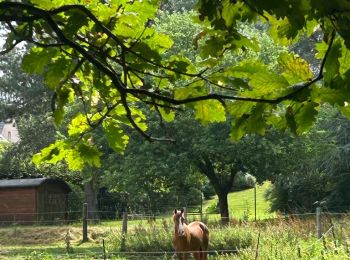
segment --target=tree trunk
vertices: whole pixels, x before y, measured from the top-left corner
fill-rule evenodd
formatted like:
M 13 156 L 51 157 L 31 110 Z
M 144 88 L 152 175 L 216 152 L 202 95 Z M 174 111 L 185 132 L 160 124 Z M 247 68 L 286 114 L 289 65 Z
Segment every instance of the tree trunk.
M 219 207 L 221 219 L 222 224 L 226 225 L 227 224 L 229 223 L 229 217 L 228 200 L 228 193 L 224 192 L 219 192 L 221 193 L 217 193 L 219 202 Z
M 85 182 L 84 187 L 85 198 L 85 202 L 88 203 L 88 219 L 94 220 L 92 221 L 94 222 L 98 222 L 97 205 L 97 194 L 94 187 L 92 179 L 91 181 Z
M 200 172 L 207 176 L 214 189 L 216 194 L 218 195 L 219 203 L 219 207 L 221 219 L 222 224 L 228 224 L 229 222 L 228 198 L 227 198 L 231 188 L 233 184 L 235 173 L 231 174 L 226 180 L 220 179 L 218 174 L 217 174 L 213 165 L 209 159 L 207 158 L 203 158 L 203 160 L 198 160 L 197 162 L 197 166 Z

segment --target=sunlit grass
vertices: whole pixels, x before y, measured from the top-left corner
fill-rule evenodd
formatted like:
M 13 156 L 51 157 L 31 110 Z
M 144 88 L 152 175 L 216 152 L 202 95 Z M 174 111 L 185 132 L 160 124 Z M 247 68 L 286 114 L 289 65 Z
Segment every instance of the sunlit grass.
M 23 227 L 19 226 L 0 228 L 0 259 L 23 259 L 32 260 L 41 259 L 45 260 L 58 259 L 100 259 L 103 254 L 102 241 L 105 241 L 106 254 L 115 254 L 107 259 L 171 259 L 173 250 L 171 242 L 173 233 L 173 224 L 169 218 L 151 223 L 133 226 L 129 229 L 124 242 L 120 229 L 115 227 L 97 225 L 89 226 L 89 242 L 81 244 L 81 228 L 70 226 Z M 297 259 L 299 253 L 302 259 L 350 259 L 348 246 L 349 216 L 334 217 L 333 221 L 334 227 L 334 233 L 328 232 L 324 240 L 316 240 L 315 235 L 315 220 L 313 216 L 306 216 L 305 220 L 293 218 L 287 219 L 277 217 L 270 220 L 263 220 L 256 223 L 234 221 L 225 226 L 221 226 L 219 222 L 207 222 L 210 232 L 210 245 L 211 255 L 209 259 L 255 259 L 257 244 L 259 240 L 259 259 Z M 329 229 L 330 224 L 325 215 L 322 222 L 324 233 Z M 68 252 L 65 240 L 68 229 L 72 251 Z M 235 251 L 233 255 L 216 254 L 217 250 Z M 155 257 L 156 252 L 161 253 L 162 257 Z M 145 253 L 136 253 L 141 251 Z
M 252 220 L 255 218 L 254 195 L 254 188 L 245 190 L 233 192 L 229 193 L 228 200 L 230 216 L 235 219 L 239 219 Z M 266 191 L 271 187 L 271 182 L 266 182 L 263 184 L 257 186 L 256 191 L 256 215 L 257 219 L 267 219 L 276 217 L 277 214 L 274 212 L 270 212 L 270 202 L 266 200 L 265 195 Z M 216 205 L 218 200 L 217 196 L 214 196 L 212 199 L 205 201 L 203 206 L 204 212 L 207 212 L 209 207 L 212 207 Z M 210 215 L 209 218 L 213 218 L 216 216 Z

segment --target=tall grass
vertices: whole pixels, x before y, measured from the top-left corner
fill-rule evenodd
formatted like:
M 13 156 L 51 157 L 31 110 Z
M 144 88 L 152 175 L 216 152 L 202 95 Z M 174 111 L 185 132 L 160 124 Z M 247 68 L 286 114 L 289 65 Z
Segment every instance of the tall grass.
M 333 217 L 331 222 L 325 215 L 322 219 L 323 232 L 328 231 L 324 238 L 318 241 L 315 237 L 315 220 L 313 215 L 302 219 L 298 218 L 279 218 L 261 221 L 256 223 L 243 221 L 231 221 L 229 225 L 225 226 L 220 225 L 220 221 L 207 220 L 210 233 L 210 241 L 209 245 L 210 259 L 254 259 L 258 253 L 258 259 L 276 260 L 281 259 L 350 259 L 350 251 L 348 247 L 350 231 L 349 216 Z M 157 221 L 153 224 L 146 224 L 130 227 L 125 237 L 116 228 L 92 227 L 89 232 L 90 242 L 81 244 L 81 230 L 73 227 L 70 232 L 73 239 L 71 245 L 73 254 L 67 251 L 64 240 L 67 230 L 62 228 L 62 230 L 49 229 L 37 228 L 11 229 L 5 228 L 1 233 L 3 237 L 0 241 L 0 259 L 49 259 L 84 259 L 101 258 L 102 251 L 102 239 L 104 239 L 109 259 L 171 259 L 174 250 L 172 245 L 173 223 L 169 220 Z M 18 240 L 22 242 L 22 247 L 12 247 L 6 240 L 12 241 L 13 246 Z M 57 240 L 46 236 L 53 234 Z M 35 241 L 38 242 L 35 246 L 28 244 Z M 328 229 L 333 225 L 334 229 Z M 81 254 L 78 258 L 75 254 Z
M 341 232 L 341 226 L 335 226 L 334 230 L 336 234 L 328 232 L 324 239 L 318 240 L 315 237 L 315 227 L 313 218 L 303 219 L 278 219 L 271 221 L 260 222 L 259 224 L 250 223 L 242 224 L 233 224 L 223 227 L 215 224 L 209 225 L 210 233 L 210 244 L 209 249 L 211 259 L 255 259 L 258 253 L 258 259 L 267 259 L 271 260 L 284 259 L 350 259 L 350 256 L 347 244 L 348 243 L 346 232 Z M 109 239 L 109 248 L 110 252 L 173 252 L 171 241 L 172 235 L 172 230 L 167 226 L 160 228 L 155 226 L 147 228 L 143 227 L 136 229 L 131 233 L 126 235 L 124 238 L 119 233 L 112 233 Z

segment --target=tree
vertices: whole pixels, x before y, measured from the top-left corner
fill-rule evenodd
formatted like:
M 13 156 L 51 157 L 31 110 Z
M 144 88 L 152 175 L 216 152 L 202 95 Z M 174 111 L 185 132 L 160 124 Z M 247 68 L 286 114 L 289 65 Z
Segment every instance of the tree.
M 0 69 L 1 73 L 0 84 L 0 116 L 2 120 L 12 118 L 16 118 L 18 119 L 23 116 L 45 114 L 50 110 L 51 99 L 55 92 L 45 87 L 41 78 L 36 75 L 29 75 L 22 70 L 21 65 L 21 60 L 23 57 L 25 49 L 21 48 L 0 57 Z
M 279 159 L 273 146 L 277 146 L 276 140 L 273 141 L 268 138 L 263 138 L 256 136 L 248 136 L 235 143 L 231 143 L 229 137 L 230 125 L 227 123 L 222 123 L 212 124 L 204 128 L 194 121 L 192 117 L 180 117 L 174 122 L 176 126 L 170 126 L 168 130 L 173 129 L 177 129 L 177 133 L 174 135 L 182 152 L 186 155 L 189 161 L 202 175 L 206 176 L 217 194 L 220 213 L 223 223 L 228 223 L 229 218 L 228 203 L 227 197 L 229 192 L 234 188 L 234 181 L 236 176 L 241 173 L 248 173 L 256 177 L 260 181 L 266 180 L 270 176 L 279 171 L 278 162 Z M 171 153 L 171 147 L 167 153 Z
M 219 208 L 223 223 L 228 223 L 229 217 L 227 195 L 231 190 L 236 188 L 233 183 L 239 173 L 249 173 L 257 177 L 260 182 L 268 178 L 279 170 L 279 158 L 276 147 L 279 145 L 274 136 L 268 136 L 264 138 L 256 136 L 248 136 L 236 143 L 231 143 L 228 134 L 231 126 L 227 123 L 210 124 L 205 128 L 194 120 L 192 114 L 179 112 L 173 122 L 164 122 L 160 126 L 157 122 L 156 114 L 151 115 L 150 130 L 160 136 L 168 134 L 174 137 L 175 143 L 153 143 L 145 142 L 140 138 L 133 136 L 124 156 L 110 155 L 109 161 L 119 162 L 110 168 L 105 182 L 112 190 L 127 191 L 130 195 L 130 207 L 134 206 L 133 200 L 142 201 L 141 206 L 145 205 L 154 210 L 161 210 L 161 206 L 170 201 L 177 204 L 198 204 L 200 196 L 199 192 L 203 189 L 204 179 L 210 182 L 219 198 Z M 182 196 L 176 198 L 176 194 Z M 202 175 L 201 179 L 198 175 Z
M 182 12 L 192 10 L 195 6 L 197 1 L 195 0 L 163 0 L 160 6 L 162 10 L 173 13 L 174 12 Z
M 229 139 L 230 125 L 226 124 L 212 126 L 208 126 L 209 130 L 203 129 L 200 125 L 193 122 L 194 118 L 185 113 L 178 112 L 173 125 L 163 121 L 159 127 L 155 113 L 148 115 L 149 121 L 149 131 L 158 136 L 172 136 L 176 142 L 175 144 L 147 144 L 133 136 L 124 156 L 120 157 L 112 155 L 110 161 L 118 161 L 118 164 L 107 169 L 108 175 L 106 182 L 107 186 L 115 190 L 129 191 L 130 207 L 134 206 L 134 198 L 150 208 L 156 206 L 155 210 L 166 201 L 175 201 L 183 204 L 182 198 L 173 198 L 179 189 L 189 204 L 195 198 L 194 202 L 198 203 L 199 194 L 194 188 L 200 184 L 193 177 L 194 170 L 201 173 L 215 187 L 215 191 L 219 198 L 219 204 L 222 218 L 226 223 L 229 218 L 227 195 L 232 189 L 235 177 L 243 171 L 249 171 L 255 174 L 262 180 L 267 177 L 265 168 L 269 168 L 269 172 L 273 172 L 272 167 L 267 167 L 266 158 L 270 159 L 270 165 L 273 165 L 274 157 L 264 149 L 269 141 L 257 138 L 245 139 L 237 145 L 231 144 Z M 172 13 L 161 13 L 160 18 L 155 21 L 157 31 L 168 33 L 174 41 L 174 45 L 168 50 L 167 55 L 171 55 L 182 52 L 193 61 L 201 60 L 200 54 L 194 47 L 192 40 L 188 38 L 188 34 L 193 35 L 200 33 L 201 27 L 192 25 L 192 18 L 195 12 Z M 249 27 L 243 23 L 239 28 L 247 37 L 256 38 L 259 45 L 259 51 L 247 51 L 234 57 L 228 54 L 225 55 L 225 60 L 220 66 L 224 68 L 247 58 L 261 57 L 271 68 L 276 68 L 279 54 L 288 52 L 285 48 L 276 46 L 264 30 Z M 260 151 L 256 146 L 260 147 L 266 156 L 254 155 L 252 151 Z M 203 165 L 204 157 L 207 163 Z M 192 186 L 191 192 L 188 185 Z
M 0 3 L 0 20 L 8 30 L 4 53 L 24 40 L 35 45 L 23 60 L 23 67 L 29 72 L 42 74 L 48 87 L 55 91 L 54 106 L 56 123 L 62 122 L 65 106 L 70 102 L 81 101 L 85 109 L 70 122 L 69 138 L 57 141 L 36 157 L 36 162 L 66 160 L 73 170 L 87 164 L 98 167 L 101 153 L 89 141 L 91 131 L 99 125 L 103 127 L 107 140 L 116 151 L 124 151 L 128 138 L 122 126 L 126 125 L 135 129 L 148 140 L 158 140 L 148 134 L 144 113 L 138 108 L 141 101 L 151 109 L 159 110 L 162 116 L 172 118 L 175 107 L 186 106 L 194 110 L 199 120 L 204 123 L 232 120 L 231 140 L 241 139 L 247 132 L 263 134 L 270 124 L 282 129 L 290 128 L 294 133 L 303 133 L 309 129 L 321 104 L 328 103 L 346 113 L 348 107 L 344 105 L 347 100 L 349 63 L 346 58 L 350 40 L 347 24 L 349 14 L 347 1 L 339 1 L 325 4 L 317 1 L 305 0 L 295 2 L 243 0 L 239 1 L 219 0 L 198 0 L 198 18 L 205 28 L 193 41 L 198 43 L 203 61 L 198 65 L 181 55 L 165 56 L 172 43 L 170 37 L 156 32 L 152 25 L 161 1 L 107 1 L 91 0 L 50 2 L 34 0 L 23 3 L 4 1 Z M 314 75 L 305 61 L 292 53 L 281 55 L 279 62 L 279 70 L 272 70 L 260 60 L 246 60 L 223 69 L 215 69 L 227 52 L 235 53 L 257 48 L 255 41 L 243 35 L 236 27 L 243 21 L 253 22 L 258 20 L 262 23 L 269 23 L 272 37 L 284 44 L 298 40 L 302 33 L 312 34 L 315 28 L 323 32 L 323 42 L 317 45 L 317 57 L 321 59 L 318 74 Z
M 43 86 L 42 80 L 37 76 L 31 76 L 23 72 L 21 68 L 21 59 L 23 55 L 23 50 L 18 50 L 1 57 L 0 62 L 0 69 L 2 76 L 0 79 L 0 91 L 1 95 L 0 106 L 0 113 L 2 120 L 10 118 L 15 118 L 21 139 L 18 143 L 7 145 L 0 161 L 0 170 L 2 178 L 15 178 L 44 175 L 55 170 L 52 166 L 50 170 L 44 167 L 37 170 L 31 160 L 32 156 L 51 143 L 55 141 L 55 137 L 56 131 L 49 114 L 50 104 L 51 98 L 54 92 L 49 90 Z M 58 167 L 60 172 L 63 168 Z
M 349 184 L 349 163 L 348 159 L 349 153 L 348 148 L 349 138 L 348 134 L 349 128 L 349 120 L 342 115 L 335 109 L 328 106 L 324 106 L 318 115 L 316 123 L 309 133 L 299 137 L 285 137 L 286 143 L 285 147 L 288 151 L 288 156 L 282 159 L 284 166 L 279 173 L 273 179 L 274 185 L 268 196 L 272 201 L 273 210 L 290 211 L 309 211 L 314 210 L 316 201 L 323 201 L 325 206 L 339 210 L 347 210 L 350 196 L 347 188 Z M 287 153 L 283 152 L 282 155 Z

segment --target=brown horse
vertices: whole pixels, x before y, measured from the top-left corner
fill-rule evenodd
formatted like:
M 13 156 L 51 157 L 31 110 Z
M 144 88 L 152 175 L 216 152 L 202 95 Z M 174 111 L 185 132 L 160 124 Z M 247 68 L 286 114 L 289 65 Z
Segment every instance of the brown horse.
M 207 255 L 209 240 L 209 231 L 205 224 L 197 221 L 191 222 L 188 226 L 185 222 L 184 211 L 183 209 L 179 210 L 175 209 L 174 211 L 173 218 L 175 225 L 175 231 L 173 240 L 173 244 L 177 255 L 180 260 L 187 260 L 188 252 L 192 252 L 195 259 L 198 260 L 207 260 Z

